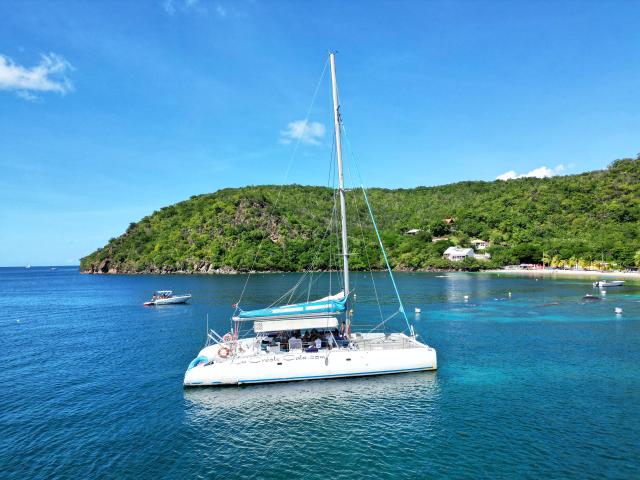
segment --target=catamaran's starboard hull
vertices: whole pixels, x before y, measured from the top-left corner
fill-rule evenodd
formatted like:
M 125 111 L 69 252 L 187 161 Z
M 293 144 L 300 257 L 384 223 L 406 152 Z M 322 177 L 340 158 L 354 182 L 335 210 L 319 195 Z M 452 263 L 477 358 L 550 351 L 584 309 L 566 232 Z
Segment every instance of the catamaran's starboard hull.
M 201 364 L 191 368 L 186 373 L 184 379 L 184 387 L 193 387 L 235 385 L 314 380 L 391 374 L 437 370 L 437 357 L 435 349 L 425 346 L 420 348 L 412 348 L 396 350 L 370 350 L 362 351 L 341 349 L 323 350 L 316 352 L 296 352 L 258 355 L 229 359 L 211 364 Z

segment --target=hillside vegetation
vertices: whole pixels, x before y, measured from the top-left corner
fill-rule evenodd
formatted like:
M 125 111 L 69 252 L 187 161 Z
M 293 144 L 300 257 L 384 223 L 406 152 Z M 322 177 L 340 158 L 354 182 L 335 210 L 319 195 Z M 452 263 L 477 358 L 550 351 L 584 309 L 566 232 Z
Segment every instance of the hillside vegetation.
M 629 267 L 640 262 L 640 157 L 614 161 L 606 170 L 546 179 L 527 178 L 491 182 L 471 181 L 442 186 L 395 190 L 374 188 L 367 191 L 392 265 L 397 269 L 461 268 L 473 269 L 525 262 L 545 262 L 560 266 L 604 261 L 614 267 Z M 326 235 L 333 206 L 333 191 L 322 187 L 291 185 L 287 186 L 253 186 L 194 196 L 187 200 L 161 209 L 129 226 L 126 232 L 81 260 L 81 270 L 88 272 L 112 273 L 137 272 L 211 272 L 325 269 L 336 265 L 338 249 L 335 234 Z M 350 191 L 347 199 L 350 227 L 351 268 L 356 269 L 383 268 L 383 261 L 360 191 Z M 467 260 L 452 264 L 441 257 L 449 245 L 467 246 L 474 237 L 490 241 L 491 261 Z M 421 229 L 417 235 L 405 235 L 409 229 Z M 434 236 L 449 239 L 432 242 Z M 444 219 L 454 219 L 449 225 Z

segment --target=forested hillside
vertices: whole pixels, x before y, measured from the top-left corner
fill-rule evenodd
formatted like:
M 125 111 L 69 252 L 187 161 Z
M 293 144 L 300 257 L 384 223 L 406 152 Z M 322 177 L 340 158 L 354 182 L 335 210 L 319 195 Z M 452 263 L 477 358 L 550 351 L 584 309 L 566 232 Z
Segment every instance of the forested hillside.
M 478 268 L 525 262 L 547 262 L 555 265 L 584 264 L 604 261 L 610 267 L 629 267 L 640 262 L 640 156 L 636 159 L 616 160 L 606 170 L 546 179 L 527 178 L 489 182 L 471 181 L 442 186 L 392 190 L 372 188 L 369 197 L 391 262 L 396 269 Z M 129 226 L 126 232 L 81 260 L 81 270 L 89 272 L 209 272 L 325 269 L 336 265 L 338 249 L 335 227 L 331 225 L 334 191 L 322 187 L 291 185 L 287 186 L 253 186 L 194 196 L 187 200 L 161 209 Z M 382 258 L 360 191 L 348 192 L 347 207 L 349 212 L 351 267 L 355 269 L 383 268 Z M 490 240 L 491 261 L 468 260 L 453 264 L 441 257 L 449 245 L 469 246 L 472 239 Z M 417 235 L 406 235 L 409 229 L 420 229 Z M 448 237 L 434 242 L 432 237 Z

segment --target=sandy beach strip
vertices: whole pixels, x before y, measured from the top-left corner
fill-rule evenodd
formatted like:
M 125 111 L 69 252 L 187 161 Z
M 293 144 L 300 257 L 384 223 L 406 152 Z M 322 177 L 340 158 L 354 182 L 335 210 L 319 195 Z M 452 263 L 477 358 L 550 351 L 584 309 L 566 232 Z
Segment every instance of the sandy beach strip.
M 522 269 L 499 269 L 495 270 L 485 270 L 484 273 L 507 274 L 519 275 L 540 276 L 574 277 L 587 277 L 596 279 L 600 278 L 615 279 L 621 279 L 640 280 L 640 272 L 604 272 L 585 270 L 542 269 L 534 269 L 530 270 Z

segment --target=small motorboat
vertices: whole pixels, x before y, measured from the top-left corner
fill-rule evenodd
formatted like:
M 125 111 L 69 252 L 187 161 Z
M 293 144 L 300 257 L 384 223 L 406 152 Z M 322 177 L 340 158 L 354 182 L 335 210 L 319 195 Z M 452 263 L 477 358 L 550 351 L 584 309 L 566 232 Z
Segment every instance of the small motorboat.
M 625 283 L 625 281 L 611 281 L 601 280 L 593 283 L 593 286 L 596 288 L 612 287 L 623 286 Z
M 587 294 L 582 297 L 583 302 L 584 301 L 600 301 L 601 299 L 600 297 L 592 295 L 593 294 Z
M 191 298 L 191 294 L 178 295 L 174 295 L 171 290 L 161 290 L 153 293 L 153 295 L 150 301 L 144 302 L 144 306 L 164 305 L 175 304 L 180 304 L 185 303 Z

